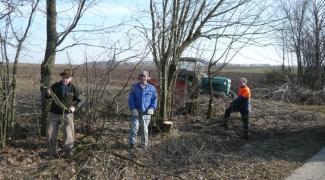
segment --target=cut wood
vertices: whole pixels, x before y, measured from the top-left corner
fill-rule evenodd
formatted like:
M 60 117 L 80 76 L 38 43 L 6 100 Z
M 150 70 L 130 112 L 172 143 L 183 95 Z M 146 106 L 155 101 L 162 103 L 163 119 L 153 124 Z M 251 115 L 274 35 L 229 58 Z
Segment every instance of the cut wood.
M 162 130 L 163 132 L 167 132 L 167 133 L 171 131 L 173 127 L 173 122 L 169 121 L 166 121 L 162 122 Z

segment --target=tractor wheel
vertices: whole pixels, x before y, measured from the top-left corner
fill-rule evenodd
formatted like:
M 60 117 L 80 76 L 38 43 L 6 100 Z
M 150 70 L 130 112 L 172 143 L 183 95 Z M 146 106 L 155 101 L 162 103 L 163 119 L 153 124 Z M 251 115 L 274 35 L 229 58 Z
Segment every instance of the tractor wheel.
M 229 91 L 229 96 L 231 99 L 235 99 L 237 96 L 237 94 L 235 92 L 231 91 Z

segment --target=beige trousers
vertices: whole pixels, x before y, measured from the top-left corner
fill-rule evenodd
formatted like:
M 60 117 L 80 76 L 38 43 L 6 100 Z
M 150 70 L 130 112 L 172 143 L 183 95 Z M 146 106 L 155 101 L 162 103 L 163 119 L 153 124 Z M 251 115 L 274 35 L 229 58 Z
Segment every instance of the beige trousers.
M 64 149 L 65 153 L 70 153 L 71 150 L 73 146 L 74 140 L 74 130 L 73 113 L 63 114 L 58 115 L 50 112 L 47 124 L 47 142 L 48 152 L 50 155 L 57 154 L 57 142 L 58 130 L 61 122 L 63 121 L 63 131 Z

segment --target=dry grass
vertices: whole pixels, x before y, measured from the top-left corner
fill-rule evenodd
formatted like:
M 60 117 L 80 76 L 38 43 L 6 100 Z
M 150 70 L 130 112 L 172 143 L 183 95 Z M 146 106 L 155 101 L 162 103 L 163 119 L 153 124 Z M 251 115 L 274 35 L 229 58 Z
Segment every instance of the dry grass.
M 0 179 L 22 179 L 26 178 L 39 179 L 120 179 L 283 179 L 321 148 L 324 144 L 325 126 L 325 112 L 322 106 L 297 105 L 281 102 L 259 99 L 252 99 L 253 111 L 251 115 L 251 124 L 250 139 L 246 140 L 242 139 L 241 123 L 239 113 L 232 114 L 230 129 L 220 127 L 223 110 L 223 103 L 215 103 L 215 119 L 206 119 L 201 116 L 193 116 L 179 115 L 173 119 L 174 129 L 171 134 L 155 133 L 150 133 L 150 148 L 146 151 L 136 147 L 137 158 L 129 159 L 129 151 L 126 146 L 129 127 L 129 118 L 122 116 L 114 116 L 98 119 L 96 126 L 100 126 L 102 121 L 105 120 L 105 129 L 100 139 L 95 139 L 96 132 L 90 136 L 86 136 L 78 130 L 81 125 L 81 121 L 76 119 L 77 143 L 73 156 L 67 159 L 61 158 L 53 160 L 42 159 L 41 154 L 45 152 L 45 139 L 38 137 L 36 122 L 38 117 L 33 114 L 28 115 L 28 111 L 38 113 L 37 106 L 20 108 L 27 114 L 19 119 L 19 124 L 15 138 L 11 145 L 1 150 L 0 155 Z M 36 98 L 29 95 L 19 97 L 30 101 Z M 38 90 L 34 89 L 28 94 L 37 94 Z M 206 108 L 203 104 L 199 112 L 204 112 Z

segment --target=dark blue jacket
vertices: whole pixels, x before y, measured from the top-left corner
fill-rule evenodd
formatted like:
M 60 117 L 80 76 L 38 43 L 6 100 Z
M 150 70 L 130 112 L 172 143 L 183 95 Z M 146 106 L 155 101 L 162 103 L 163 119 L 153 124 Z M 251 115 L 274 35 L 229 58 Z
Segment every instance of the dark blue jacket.
M 67 85 L 62 85 L 64 84 L 60 81 L 53 84 L 51 87 L 52 92 L 55 94 L 60 101 L 66 108 L 70 108 L 72 106 L 76 107 L 74 108 L 79 108 L 83 103 L 83 98 L 81 98 L 80 92 L 79 90 L 74 84 L 70 83 Z M 50 112 L 57 114 L 61 114 L 64 112 L 62 107 L 54 102 L 52 102 Z M 45 94 L 45 98 L 49 99 L 51 96 L 47 94 Z M 67 109 L 64 113 L 68 113 Z

